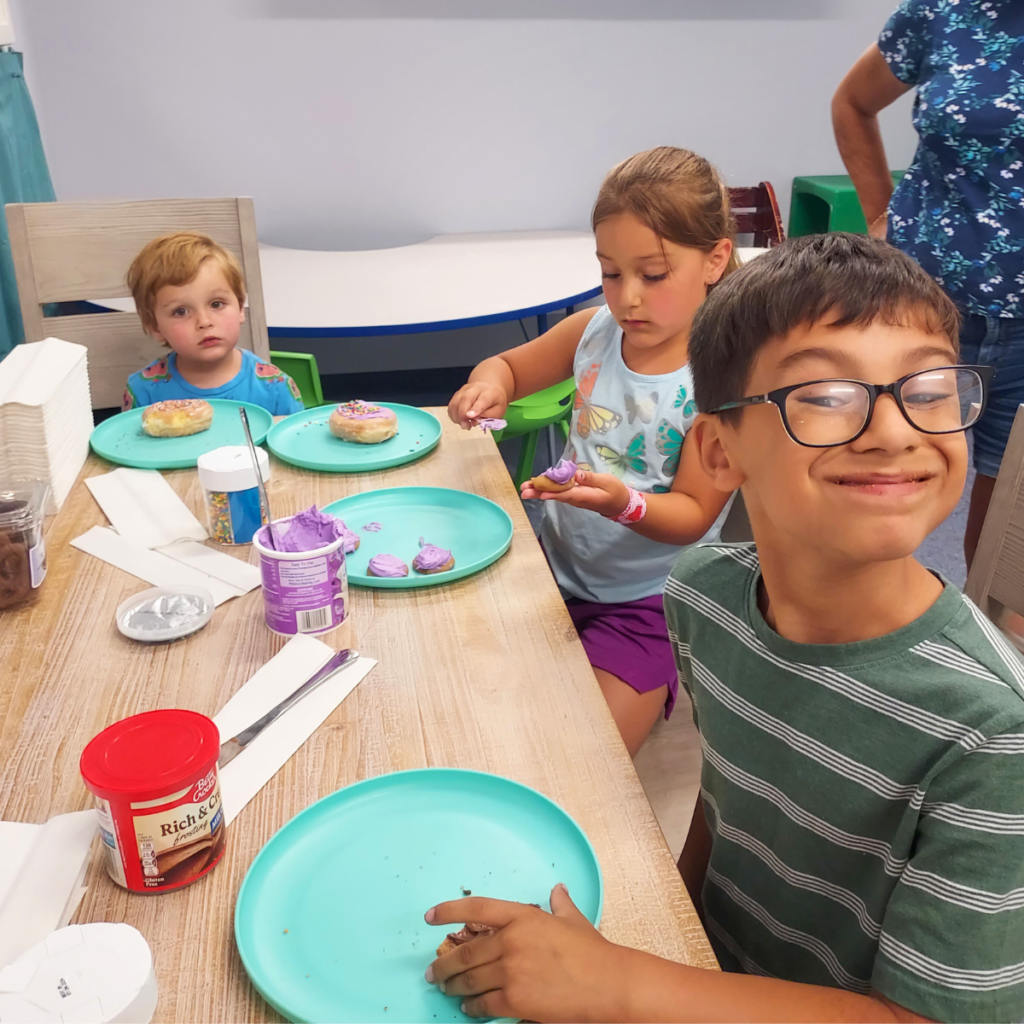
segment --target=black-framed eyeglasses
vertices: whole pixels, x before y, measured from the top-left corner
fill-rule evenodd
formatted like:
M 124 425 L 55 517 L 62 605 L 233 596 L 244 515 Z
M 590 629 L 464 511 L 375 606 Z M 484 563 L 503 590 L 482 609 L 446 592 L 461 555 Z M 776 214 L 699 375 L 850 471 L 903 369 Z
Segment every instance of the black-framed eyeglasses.
M 830 447 L 851 443 L 863 434 L 870 423 L 878 397 L 886 393 L 891 396 L 908 422 L 921 433 L 944 434 L 964 431 L 978 421 L 985 410 L 989 384 L 994 372 L 990 366 L 956 365 L 931 368 L 909 374 L 890 384 L 878 385 L 850 379 L 823 379 L 789 386 L 724 404 L 710 411 L 714 413 L 760 404 L 773 404 L 778 408 L 787 434 L 798 444 L 810 447 Z

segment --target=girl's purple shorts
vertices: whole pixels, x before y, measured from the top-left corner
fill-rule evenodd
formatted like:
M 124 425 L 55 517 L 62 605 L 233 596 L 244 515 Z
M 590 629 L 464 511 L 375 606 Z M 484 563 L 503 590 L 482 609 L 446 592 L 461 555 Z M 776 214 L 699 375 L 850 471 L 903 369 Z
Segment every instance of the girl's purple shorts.
M 604 670 L 621 679 L 638 692 L 643 693 L 668 686 L 665 710 L 666 719 L 671 714 L 678 692 L 678 679 L 665 618 L 662 594 L 658 594 L 636 601 L 613 604 L 596 603 L 570 598 L 565 602 L 592 666 Z

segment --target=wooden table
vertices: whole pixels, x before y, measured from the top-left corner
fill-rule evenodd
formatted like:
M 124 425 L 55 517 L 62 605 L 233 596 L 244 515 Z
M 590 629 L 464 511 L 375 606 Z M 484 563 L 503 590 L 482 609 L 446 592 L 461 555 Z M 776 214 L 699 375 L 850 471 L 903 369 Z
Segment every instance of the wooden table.
M 324 639 L 334 647 L 354 645 L 380 662 L 231 825 L 227 857 L 208 878 L 179 892 L 157 897 L 132 896 L 109 881 L 97 843 L 87 878 L 88 891 L 75 921 L 126 921 L 140 930 L 153 949 L 160 988 L 157 1021 L 238 1021 L 279 1019 L 249 984 L 233 942 L 232 917 L 236 893 L 255 854 L 283 824 L 318 798 L 368 776 L 426 766 L 453 766 L 496 773 L 535 787 L 562 805 L 588 833 L 599 858 L 606 886 L 602 932 L 610 939 L 688 964 L 714 968 L 716 962 L 495 445 L 482 431 L 462 432 L 434 409 L 445 427 L 440 447 L 418 463 L 378 473 L 347 476 L 310 473 L 275 461 L 269 491 L 276 516 L 373 488 L 425 484 L 465 489 L 498 501 L 512 516 L 516 534 L 509 554 L 473 577 L 437 589 L 400 591 L 351 588 L 351 619 Z M 113 622 L 116 604 L 145 586 L 139 580 L 69 546 L 70 539 L 106 520 L 80 479 L 48 531 L 49 576 L 36 606 L 0 615 L 0 819 L 40 822 L 91 803 L 78 773 L 78 757 L 89 739 L 117 719 L 155 708 L 186 707 L 211 715 L 286 642 L 265 628 L 259 590 L 220 606 L 208 628 L 182 642 L 148 647 L 122 638 Z M 187 505 L 201 517 L 201 495 L 194 469 L 165 474 Z M 91 456 L 81 477 L 107 472 L 109 465 Z

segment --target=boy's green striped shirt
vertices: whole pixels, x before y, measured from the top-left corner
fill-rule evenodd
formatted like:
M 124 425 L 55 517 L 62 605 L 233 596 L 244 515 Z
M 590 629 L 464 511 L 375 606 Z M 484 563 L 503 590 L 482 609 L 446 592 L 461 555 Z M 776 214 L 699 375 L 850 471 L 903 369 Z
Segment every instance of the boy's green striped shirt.
M 900 630 L 876 639 L 843 645 L 804 645 L 785 640 L 768 627 L 757 607 L 759 564 L 753 544 L 700 547 L 683 553 L 666 584 L 665 609 L 681 682 L 691 694 L 703 749 L 702 795 L 714 843 L 703 892 L 707 929 L 724 968 L 866 993 L 874 990 L 912 1011 L 939 1020 L 1024 1020 L 1024 664 L 981 611 L 950 584 L 926 614 Z

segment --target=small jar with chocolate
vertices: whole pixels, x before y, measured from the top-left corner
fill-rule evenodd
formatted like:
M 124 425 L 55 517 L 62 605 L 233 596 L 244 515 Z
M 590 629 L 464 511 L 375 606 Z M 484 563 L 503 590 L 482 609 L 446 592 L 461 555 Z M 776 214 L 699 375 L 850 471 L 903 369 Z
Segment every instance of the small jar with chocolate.
M 45 511 L 49 495 L 49 486 L 45 481 L 36 480 L 17 483 L 0 482 L 0 612 L 32 601 L 39 595 L 46 573 L 46 563 L 43 530 Z

